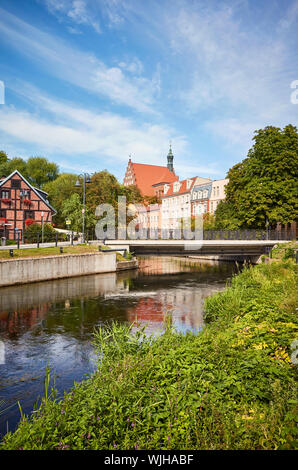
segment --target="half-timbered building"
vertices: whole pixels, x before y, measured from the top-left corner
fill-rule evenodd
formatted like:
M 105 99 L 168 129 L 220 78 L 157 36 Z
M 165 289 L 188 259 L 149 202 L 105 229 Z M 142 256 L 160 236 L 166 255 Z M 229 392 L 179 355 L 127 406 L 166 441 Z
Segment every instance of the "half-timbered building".
M 46 192 L 33 186 L 23 177 L 19 171 L 16 170 L 7 177 L 0 178 L 0 237 L 4 237 L 8 239 L 15 239 L 22 238 L 24 232 L 27 226 L 33 223 L 52 223 L 52 218 L 56 213 L 55 209 L 49 204 Z

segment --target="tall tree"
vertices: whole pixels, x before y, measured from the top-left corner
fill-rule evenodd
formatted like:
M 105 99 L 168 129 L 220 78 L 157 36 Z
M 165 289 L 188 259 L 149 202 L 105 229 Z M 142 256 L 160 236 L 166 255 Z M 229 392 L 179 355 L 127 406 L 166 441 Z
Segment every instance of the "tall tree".
M 54 219 L 56 225 L 62 228 L 66 228 L 65 222 L 65 218 L 62 213 L 63 207 L 64 202 L 73 194 L 77 192 L 75 185 L 77 178 L 76 174 L 66 173 L 62 173 L 53 181 L 47 183 L 43 186 L 43 190 L 47 192 L 49 201 L 54 208 L 57 212 Z
M 57 165 L 53 162 L 48 161 L 45 157 L 32 157 L 27 160 L 26 167 L 27 174 L 32 184 L 40 188 L 47 182 L 55 180 L 59 174 L 59 170 Z
M 265 228 L 266 221 L 273 226 L 278 222 L 286 223 L 297 220 L 297 179 L 298 157 L 298 135 L 297 128 L 288 124 L 283 130 L 277 127 L 269 126 L 255 132 L 253 147 L 249 150 L 247 158 L 230 169 L 228 173 L 229 182 L 226 187 L 226 200 L 230 205 L 226 207 L 233 212 L 235 221 L 237 218 L 241 227 Z
M 6 152 L 2 150 L 0 150 L 0 167 L 4 162 L 5 164 L 8 160 L 8 156 Z
M 15 157 L 11 159 L 8 159 L 2 163 L 0 165 L 0 170 L 1 176 L 9 176 L 13 171 L 18 170 L 24 177 L 28 178 L 26 162 L 25 160 L 19 157 Z
M 221 201 L 218 205 L 216 209 L 215 216 L 215 229 L 222 229 L 235 230 L 240 228 L 242 223 L 238 217 L 234 207 L 232 203 L 228 201 Z
M 82 214 L 83 205 L 82 200 L 79 194 L 75 193 L 70 196 L 63 204 L 62 211 L 62 215 L 65 219 L 69 219 L 71 222 L 70 230 L 71 229 L 75 231 L 82 232 L 83 212 Z M 85 208 L 85 227 L 86 229 L 90 228 L 94 228 L 96 222 L 95 215 L 87 208 Z

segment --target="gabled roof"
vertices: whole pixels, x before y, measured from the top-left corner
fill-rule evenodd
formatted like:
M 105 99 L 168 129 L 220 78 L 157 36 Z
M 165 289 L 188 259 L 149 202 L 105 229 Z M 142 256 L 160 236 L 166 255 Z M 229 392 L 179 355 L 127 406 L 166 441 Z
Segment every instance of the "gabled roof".
M 131 162 L 132 171 L 133 171 L 135 179 L 135 183 L 140 190 L 143 196 L 154 196 L 155 192 L 153 186 L 154 185 L 162 182 L 166 182 L 170 183 L 178 180 L 178 176 L 177 176 L 166 167 L 164 166 L 150 165 L 146 164 L 134 163 Z
M 183 194 L 189 193 L 192 189 L 194 183 L 197 177 L 191 177 L 193 178 L 188 178 L 184 180 L 180 181 L 179 180 L 180 186 L 179 190 L 175 192 L 173 191 L 174 187 L 174 183 L 171 183 L 169 188 L 167 192 L 162 196 L 162 198 L 166 198 L 172 196 L 177 196 Z M 187 187 L 187 181 L 191 181 L 191 184 L 188 189 Z
M 53 211 L 54 215 L 57 213 L 56 211 L 45 198 L 45 196 L 48 194 L 44 191 L 39 189 L 32 186 L 26 179 L 18 170 L 14 170 L 10 175 L 3 180 L 0 181 L 0 187 L 10 179 L 13 175 L 18 174 L 20 177 L 41 200 Z M 42 193 L 45 195 L 44 197 L 42 194 Z

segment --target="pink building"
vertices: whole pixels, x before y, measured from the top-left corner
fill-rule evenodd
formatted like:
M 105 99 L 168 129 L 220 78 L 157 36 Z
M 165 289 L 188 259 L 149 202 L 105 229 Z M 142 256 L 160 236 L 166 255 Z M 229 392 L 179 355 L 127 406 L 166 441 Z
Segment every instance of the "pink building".
M 14 239 L 21 238 L 23 232 L 30 223 L 37 223 L 41 224 L 43 219 L 43 223 L 52 223 L 52 216 L 57 213 L 47 200 L 47 193 L 39 189 L 34 187 L 16 170 L 7 177 L 0 178 L 0 237 L 5 237 L 9 239 Z

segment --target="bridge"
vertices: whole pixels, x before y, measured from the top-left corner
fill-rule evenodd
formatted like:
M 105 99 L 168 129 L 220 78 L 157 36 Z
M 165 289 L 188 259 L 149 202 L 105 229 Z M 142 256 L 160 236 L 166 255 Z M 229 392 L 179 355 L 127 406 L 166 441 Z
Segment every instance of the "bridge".
M 110 248 L 117 249 L 125 249 L 137 255 L 163 255 L 188 256 L 195 256 L 214 257 L 217 259 L 232 259 L 240 261 L 249 260 L 254 262 L 263 254 L 269 254 L 273 247 L 278 243 L 285 243 L 285 241 L 277 240 L 129 240 L 106 240 L 105 242 Z

